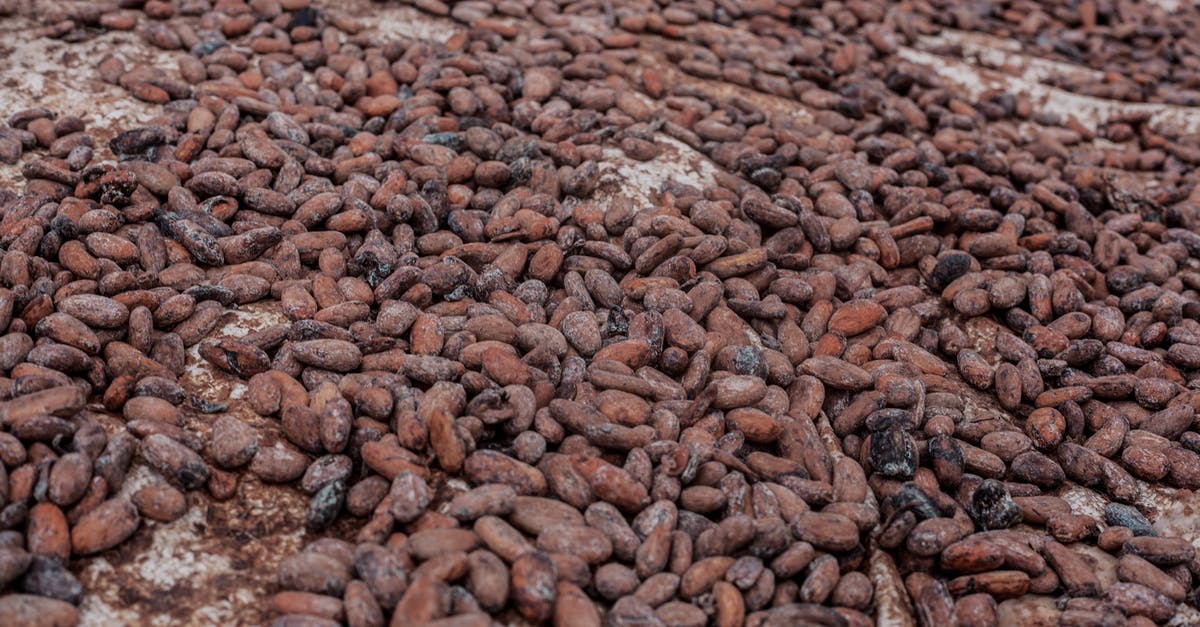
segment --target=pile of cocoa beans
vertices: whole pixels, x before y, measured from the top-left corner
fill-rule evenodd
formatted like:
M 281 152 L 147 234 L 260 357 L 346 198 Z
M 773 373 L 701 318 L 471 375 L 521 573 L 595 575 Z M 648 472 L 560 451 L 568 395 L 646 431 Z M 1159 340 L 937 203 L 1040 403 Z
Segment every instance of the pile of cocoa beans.
M 1154 2 L 1127 4 L 1090 0 L 1051 0 L 1017 6 L 1013 3 L 982 3 L 966 8 L 951 0 L 938 0 L 928 3 L 915 3 L 911 9 L 926 17 L 933 23 L 957 30 L 980 33 L 1003 40 L 1019 42 L 1021 52 L 1043 61 L 1067 63 L 1076 70 L 1055 72 L 1040 78 L 1045 83 L 1062 87 L 1076 94 L 1132 102 L 1150 102 L 1189 106 L 1200 106 L 1200 73 L 1184 59 L 1200 52 L 1191 36 L 1200 25 L 1200 14 L 1193 10 L 1175 11 L 1170 3 Z
M 157 118 L 100 142 L 83 119 L 39 108 L 13 112 L 0 130 L 0 163 L 19 163 L 25 188 L 0 191 L 0 623 L 74 625 L 85 592 L 71 558 L 102 553 L 208 499 L 232 499 L 246 480 L 282 484 L 307 495 L 307 547 L 283 559 L 268 602 L 279 626 L 480 626 L 508 624 L 717 627 L 1031 624 L 1029 606 L 1061 625 L 1149 625 L 1195 614 L 1200 559 L 1189 537 L 1170 535 L 1150 494 L 1187 497 L 1200 486 L 1200 137 L 1141 108 L 1095 121 L 1046 110 L 1026 95 L 987 91 L 973 98 L 901 53 L 947 26 L 1006 37 L 1106 72 L 1102 86 L 1064 76 L 1052 84 L 1110 98 L 1194 104 L 1196 8 L 1166 20 L 1157 8 L 1104 2 L 984 3 L 783 0 L 414 2 L 404 15 L 442 27 L 424 40 L 394 34 L 371 20 L 387 3 L 304 0 L 120 0 L 58 3 L 42 14 L 44 36 L 79 42 L 105 31 L 132 31 L 178 60 L 174 68 L 97 58 L 97 76 L 160 108 Z M 703 161 L 701 185 L 665 176 L 658 188 L 632 190 L 620 162 Z M 246 388 L 223 403 L 202 399 L 180 379 L 197 358 Z M 224 334 L 221 321 L 236 308 L 276 316 L 246 335 Z M 127 497 L 120 490 L 133 463 L 148 466 L 157 479 Z

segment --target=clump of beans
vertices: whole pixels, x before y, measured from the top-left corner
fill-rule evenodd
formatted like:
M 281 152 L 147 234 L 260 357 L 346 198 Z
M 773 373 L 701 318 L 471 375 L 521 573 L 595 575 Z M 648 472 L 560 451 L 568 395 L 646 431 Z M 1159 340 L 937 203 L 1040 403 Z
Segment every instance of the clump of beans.
M 1007 605 L 1029 594 L 1055 598 L 1062 625 L 1161 624 L 1194 599 L 1200 562 L 1190 541 L 1158 529 L 1143 497 L 1150 488 L 1200 489 L 1200 231 L 1194 137 L 1139 112 L 1107 119 L 1098 134 L 1074 118 L 1040 113 L 1028 97 L 992 92 L 968 99 L 898 51 L 943 24 L 1043 42 L 1072 59 L 1090 32 L 1115 86 L 1177 71 L 1122 76 L 1145 37 L 1178 44 L 1153 53 L 1196 60 L 1189 44 L 1152 12 L 1083 3 L 981 15 L 931 4 L 694 1 L 687 3 L 414 0 L 416 9 L 462 27 L 441 42 L 390 36 L 325 4 L 299 0 L 121 0 L 115 7 L 72 2 L 45 15 L 46 35 L 75 41 L 103 30 L 134 30 L 151 45 L 179 52 L 177 68 L 98 59 L 99 76 L 162 108 L 158 118 L 98 143 L 81 119 L 38 108 L 13 113 L 0 133 L 0 162 L 21 162 L 24 190 L 0 190 L 0 589 L 0 614 L 30 625 L 74 624 L 83 591 L 69 560 L 115 548 L 144 525 L 184 515 L 190 491 L 228 500 L 247 475 L 304 491 L 312 543 L 283 559 L 271 603 L 279 625 L 485 625 L 516 620 L 549 625 L 866 625 L 909 606 L 922 625 L 998 625 Z M 614 187 L 609 150 L 639 162 L 699 153 L 715 167 L 700 187 L 668 178 L 643 207 Z M 274 427 L 260 430 L 222 404 L 197 400 L 180 382 L 190 351 L 247 387 L 242 402 Z M 237 338 L 217 331 L 225 311 L 250 305 L 286 318 Z M 1191 62 L 1173 84 L 1134 97 L 1117 88 L 1106 96 L 1171 102 L 1189 98 Z M 125 498 L 116 495 L 136 458 L 160 479 Z M 1102 496 L 1102 508 L 1083 511 L 1062 496 L 1079 485 Z M 879 570 L 898 571 L 907 600 L 883 594 Z M 106 432 L 99 411 L 121 416 L 125 430 Z M 1097 553 L 1113 564 L 1116 579 L 1097 573 Z

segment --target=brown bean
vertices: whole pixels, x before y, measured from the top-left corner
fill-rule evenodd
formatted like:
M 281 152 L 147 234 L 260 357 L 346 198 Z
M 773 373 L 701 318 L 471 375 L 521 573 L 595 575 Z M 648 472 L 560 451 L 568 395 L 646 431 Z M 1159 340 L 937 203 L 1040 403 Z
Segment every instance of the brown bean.
M 139 525 L 140 517 L 136 508 L 127 500 L 115 498 L 105 502 L 81 517 L 71 533 L 72 550 L 77 554 L 86 555 L 106 550 L 119 544 L 132 535 Z

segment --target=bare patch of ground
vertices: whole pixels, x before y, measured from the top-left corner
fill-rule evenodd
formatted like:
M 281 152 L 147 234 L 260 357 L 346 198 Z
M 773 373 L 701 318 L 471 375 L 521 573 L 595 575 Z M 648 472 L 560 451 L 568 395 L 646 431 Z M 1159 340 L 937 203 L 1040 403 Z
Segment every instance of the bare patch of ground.
M 82 42 L 70 43 L 36 36 L 40 26 L 32 17 L 19 15 L 0 19 L 0 110 L 0 119 L 5 119 L 14 112 L 33 107 L 48 108 L 61 116 L 72 115 L 82 118 L 96 141 L 97 157 L 101 159 L 112 158 L 105 145 L 116 133 L 141 125 L 158 114 L 158 107 L 132 98 L 124 89 L 101 81 L 95 67 L 104 56 L 113 55 L 129 64 L 138 63 L 174 68 L 178 53 L 167 52 L 149 45 L 132 32 L 107 32 Z M 22 187 L 20 165 L 0 164 L 0 186 L 15 189 Z M 22 161 L 35 157 L 26 151 Z

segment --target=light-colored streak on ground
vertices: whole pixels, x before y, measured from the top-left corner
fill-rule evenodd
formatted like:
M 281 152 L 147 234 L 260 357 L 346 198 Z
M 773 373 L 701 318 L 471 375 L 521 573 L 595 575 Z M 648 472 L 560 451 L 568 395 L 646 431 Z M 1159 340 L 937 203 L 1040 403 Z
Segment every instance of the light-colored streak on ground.
M 188 357 L 184 375 L 180 382 L 192 393 L 205 401 L 220 402 L 226 398 L 235 400 L 242 398 L 246 390 L 246 384 L 218 372 L 199 356 L 199 343 L 188 348 Z M 230 310 L 225 313 L 226 323 L 210 335 L 217 338 L 223 337 L 240 338 L 252 331 L 274 324 L 287 324 L 289 320 L 276 308 L 271 308 L 261 305 L 253 305 L 236 310 Z M 225 379 L 222 386 L 217 383 L 217 378 Z
M 1067 74 L 1084 76 L 1094 80 L 1102 80 L 1105 73 L 1089 68 L 1069 63 L 1034 57 L 1023 53 L 1020 42 L 998 38 L 990 35 L 946 29 L 937 35 L 921 37 L 915 46 L 919 49 L 935 54 L 949 46 L 959 48 L 965 57 L 977 61 L 981 67 L 995 70 L 1016 72 L 1019 79 L 1036 83 Z
M 716 167 L 706 156 L 674 138 L 659 134 L 656 140 L 662 151 L 660 155 L 648 161 L 638 161 L 630 158 L 617 148 L 605 148 L 603 152 L 604 160 L 599 164 L 601 180 L 593 199 L 603 204 L 623 195 L 633 201 L 635 209 L 642 210 L 652 208 L 664 183 L 670 181 L 686 184 L 702 190 L 709 185 Z
M 443 43 L 465 29 L 457 23 L 448 19 L 435 18 L 412 7 L 391 5 L 377 5 L 370 17 L 362 20 L 368 29 L 377 31 L 381 34 L 406 38 Z
M 1094 130 L 1117 116 L 1142 113 L 1149 114 L 1149 125 L 1153 128 L 1171 127 L 1186 133 L 1200 132 L 1200 108 L 1194 108 L 1152 103 L 1128 103 L 1077 94 L 998 71 L 977 67 L 966 61 L 932 53 L 909 47 L 902 47 L 897 54 L 906 61 L 936 69 L 938 76 L 975 100 L 988 91 L 996 91 L 1028 95 L 1032 100 L 1036 111 L 1074 117 L 1087 128 Z
M 131 32 L 106 32 L 84 42 L 69 43 L 37 36 L 38 24 L 27 16 L 0 18 L 0 102 L 0 120 L 5 120 L 14 112 L 33 107 L 43 107 L 55 111 L 59 116 L 76 115 L 87 121 L 87 130 L 96 141 L 97 159 L 111 158 L 106 142 L 117 133 L 138 126 L 156 116 L 160 108 L 132 98 L 123 88 L 103 82 L 94 67 L 108 53 L 124 60 L 129 68 L 134 62 L 174 69 L 179 54 L 153 48 Z M 23 185 L 19 165 L 0 164 L 0 187 L 19 190 Z M 25 151 L 22 163 L 36 156 L 33 151 Z
M 1181 0 L 1146 0 L 1147 4 L 1153 5 L 1169 13 L 1179 10 L 1180 6 Z

